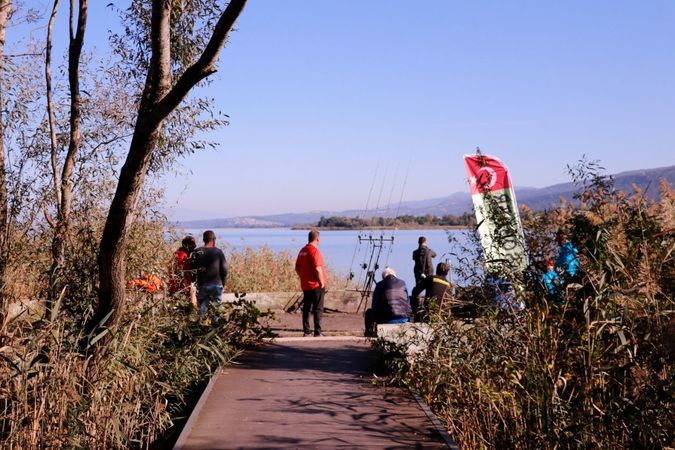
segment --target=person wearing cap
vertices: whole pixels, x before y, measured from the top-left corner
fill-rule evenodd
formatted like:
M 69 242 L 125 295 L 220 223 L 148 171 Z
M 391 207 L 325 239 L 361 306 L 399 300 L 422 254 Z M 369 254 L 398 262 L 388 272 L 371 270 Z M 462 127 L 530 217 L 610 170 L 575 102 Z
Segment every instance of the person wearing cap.
M 396 272 L 391 268 L 385 268 L 382 273 L 382 281 L 378 282 L 373 293 L 371 308 L 366 311 L 365 320 L 366 336 L 372 336 L 376 335 L 376 325 L 388 323 L 391 324 L 408 322 L 412 313 L 407 288 L 404 281 L 396 277 Z

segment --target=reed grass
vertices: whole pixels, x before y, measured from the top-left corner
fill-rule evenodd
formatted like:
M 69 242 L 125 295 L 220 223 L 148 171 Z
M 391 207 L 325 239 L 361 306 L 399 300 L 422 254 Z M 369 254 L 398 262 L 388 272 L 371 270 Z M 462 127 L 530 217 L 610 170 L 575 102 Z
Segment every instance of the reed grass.
M 418 388 L 462 448 L 529 448 L 534 449 L 579 448 L 667 448 L 675 445 L 675 191 L 662 182 L 659 200 L 651 201 L 639 190 L 629 193 L 615 192 L 606 180 L 582 174 L 586 182 L 576 204 L 563 204 L 560 208 L 542 213 L 522 211 L 528 248 L 536 260 L 555 252 L 554 235 L 557 228 L 566 226 L 580 250 L 584 275 L 581 286 L 566 289 L 564 305 L 549 304 L 532 286 L 521 293 L 529 307 L 519 315 L 488 309 L 469 322 L 450 315 L 438 315 L 434 320 L 435 339 L 425 353 L 411 363 L 402 358 L 392 363 L 392 380 Z M 480 289 L 467 290 L 477 305 L 489 303 Z M 458 269 L 472 272 L 471 263 Z
M 275 252 L 266 245 L 257 249 L 247 247 L 241 250 L 233 249 L 226 249 L 229 256 L 229 272 L 226 290 L 230 292 L 291 292 L 300 291 L 300 284 L 298 276 L 295 271 L 295 263 L 296 255 L 287 251 Z M 329 265 L 326 269 L 327 278 L 327 284 L 331 290 L 338 290 L 345 289 L 351 286 L 346 275 L 340 273 Z
M 61 280 L 65 286 L 61 300 L 51 312 L 39 307 L 46 292 L 49 262 L 48 232 L 18 249 L 11 261 L 8 293 L 11 300 L 4 303 L 0 333 L 0 447 L 9 449 L 62 448 L 120 449 L 160 447 L 170 445 L 201 389 L 218 367 L 229 363 L 242 348 L 259 343 L 268 332 L 266 322 L 270 315 L 260 311 L 253 303 L 243 302 L 222 305 L 218 312 L 220 322 L 204 325 L 185 298 L 129 291 L 123 319 L 99 360 L 94 361 L 83 344 L 82 328 L 96 298 L 96 249 L 101 227 L 87 223 L 85 228 L 75 230 Z M 146 220 L 138 221 L 131 233 L 126 275 L 131 278 L 150 272 L 165 277 L 173 247 L 166 242 L 164 222 Z M 7 314 L 8 305 L 21 299 L 37 307 L 11 319 Z

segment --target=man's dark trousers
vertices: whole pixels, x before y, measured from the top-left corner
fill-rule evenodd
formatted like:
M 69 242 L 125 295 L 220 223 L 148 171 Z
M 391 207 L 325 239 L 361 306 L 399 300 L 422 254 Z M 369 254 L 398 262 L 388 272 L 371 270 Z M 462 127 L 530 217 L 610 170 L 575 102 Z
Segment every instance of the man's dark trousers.
M 304 295 L 303 302 L 303 330 L 304 334 L 309 334 L 311 330 L 310 329 L 309 318 L 310 310 L 313 310 L 314 324 L 314 335 L 321 335 L 321 320 L 324 307 L 324 295 L 325 291 L 324 288 L 317 288 L 312 290 L 303 291 Z

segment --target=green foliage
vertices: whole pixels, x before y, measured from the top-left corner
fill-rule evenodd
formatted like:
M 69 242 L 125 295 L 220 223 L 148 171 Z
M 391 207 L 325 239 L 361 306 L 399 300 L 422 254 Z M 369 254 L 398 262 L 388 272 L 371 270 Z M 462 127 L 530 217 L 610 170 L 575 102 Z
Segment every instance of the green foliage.
M 150 168 L 150 172 L 160 172 L 170 170 L 180 158 L 206 148 L 217 149 L 217 143 L 209 138 L 207 133 L 228 125 L 228 116 L 214 107 L 214 99 L 192 96 L 180 104 L 165 120 L 155 149 L 153 153 Z M 152 1 L 148 0 L 132 0 L 126 8 L 120 9 L 111 3 L 108 7 L 119 15 L 124 25 L 123 31 L 110 35 L 111 49 L 118 59 L 118 66 L 122 69 L 126 79 L 126 87 L 129 94 L 128 104 L 129 110 L 136 111 L 144 88 L 150 62 L 152 38 L 150 38 Z M 204 48 L 222 11 L 223 3 L 216 0 L 183 0 L 173 3 L 171 11 L 171 61 L 172 77 L 174 82 L 197 60 Z M 213 81 L 208 79 L 201 82 L 206 83 Z
M 375 217 L 367 219 L 340 216 L 322 217 L 316 225 L 317 227 L 354 229 L 372 227 L 403 227 L 436 226 L 440 227 L 449 226 L 475 226 L 475 219 L 472 214 L 466 213 L 460 216 L 456 216 L 450 214 L 439 217 L 430 214 L 423 216 L 403 215 L 395 218 Z
M 524 210 L 522 216 L 527 244 L 534 261 L 555 253 L 554 235 L 558 228 L 566 229 L 580 250 L 583 273 L 582 285 L 567 287 L 563 306 L 548 304 L 539 291 L 523 291 L 528 308 L 520 314 L 486 313 L 468 323 L 446 315 L 434 320 L 435 339 L 425 353 L 408 365 L 399 366 L 393 377 L 417 388 L 447 425 L 450 433 L 464 448 L 656 448 L 671 446 L 675 435 L 675 263 L 675 195 L 670 185 L 662 184 L 660 200 L 651 203 L 639 190 L 629 194 L 614 191 L 610 180 L 598 175 L 596 165 L 582 161 L 573 174 L 582 189 L 577 206 L 564 204 L 559 209 L 537 214 Z M 467 287 L 463 295 L 483 295 Z

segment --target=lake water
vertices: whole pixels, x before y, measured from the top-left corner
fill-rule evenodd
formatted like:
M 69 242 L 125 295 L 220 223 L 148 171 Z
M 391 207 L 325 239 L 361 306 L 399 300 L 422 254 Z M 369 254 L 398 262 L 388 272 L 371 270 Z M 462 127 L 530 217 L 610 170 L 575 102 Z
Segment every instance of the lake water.
M 373 266 L 377 253 L 380 253 L 376 280 L 381 280 L 381 272 L 387 265 L 395 270 L 398 277 L 403 279 L 411 291 L 414 284 L 412 252 L 418 247 L 417 241 L 420 236 L 426 236 L 428 246 L 439 255 L 434 259 L 434 264 L 446 260 L 454 267 L 457 262 L 456 250 L 457 244 L 451 245 L 448 236 L 452 236 L 460 242 L 464 242 L 466 238 L 464 230 L 452 230 L 430 229 L 428 230 L 372 230 L 362 231 L 354 230 L 336 231 L 322 230 L 319 248 L 323 254 L 326 265 L 347 277 L 351 271 L 354 275 L 354 281 L 364 280 L 365 276 L 364 264 Z M 216 228 L 217 245 L 227 253 L 233 249 L 240 250 L 247 247 L 256 248 L 266 246 L 275 251 L 288 251 L 295 256 L 302 246 L 307 243 L 308 230 L 293 230 L 285 228 Z M 192 229 L 187 231 L 195 236 L 200 243 L 203 230 Z M 359 234 L 362 239 L 359 244 Z M 393 245 L 390 243 L 393 235 Z

